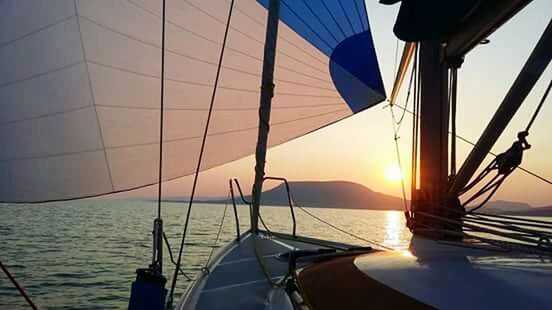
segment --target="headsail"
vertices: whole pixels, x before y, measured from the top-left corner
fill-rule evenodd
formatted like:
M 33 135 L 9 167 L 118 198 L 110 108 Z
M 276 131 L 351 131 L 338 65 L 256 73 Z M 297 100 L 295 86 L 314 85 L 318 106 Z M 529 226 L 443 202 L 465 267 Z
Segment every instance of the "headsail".
M 0 3 L 0 201 L 29 202 L 87 197 L 132 189 L 155 183 L 158 153 L 161 3 L 154 0 L 60 0 L 53 3 L 24 0 L 8 0 Z M 296 1 L 282 0 L 282 19 L 275 76 L 276 88 L 272 111 L 270 146 L 278 145 L 339 120 L 382 101 L 385 97 L 363 1 Z M 166 180 L 188 175 L 194 171 L 222 39 L 229 2 L 220 0 L 167 0 L 166 105 L 164 176 Z M 236 4 L 206 151 L 203 170 L 235 160 L 253 153 L 256 136 L 260 78 L 267 10 L 255 0 L 240 0 Z M 323 38 L 336 37 L 329 46 L 322 45 L 317 33 Z

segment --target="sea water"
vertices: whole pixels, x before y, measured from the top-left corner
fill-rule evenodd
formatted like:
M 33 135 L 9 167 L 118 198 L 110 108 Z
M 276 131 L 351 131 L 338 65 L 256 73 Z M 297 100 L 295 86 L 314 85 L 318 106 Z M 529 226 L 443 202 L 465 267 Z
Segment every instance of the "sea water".
M 136 268 L 145 268 L 151 261 L 152 235 L 152 223 L 157 211 L 156 202 L 144 200 L 85 200 L 85 201 L 38 205 L 0 205 L 0 260 L 24 287 L 32 299 L 42 309 L 121 309 L 126 308 Z M 193 207 L 184 250 L 183 269 L 192 279 L 204 265 L 211 251 L 236 237 L 236 223 L 231 205 L 227 205 L 226 213 L 220 239 L 215 243 L 226 205 L 197 203 Z M 404 213 L 396 211 L 378 211 L 343 209 L 308 208 L 314 215 L 356 235 L 396 249 L 406 249 L 411 236 L 405 225 Z M 333 240 L 359 245 L 370 245 L 365 242 L 338 231 L 309 216 L 299 209 L 295 209 L 298 234 L 322 239 Z M 163 203 L 162 214 L 165 230 L 176 257 L 188 203 Z M 263 206 L 261 213 L 270 231 L 291 232 L 292 220 L 289 207 L 275 207 Z M 0 309 L 26 309 L 27 305 L 4 274 L 0 273 Z M 247 206 L 238 206 L 240 228 L 243 233 L 249 226 L 249 211 Z M 189 281 L 180 275 L 176 289 L 177 296 L 183 293 Z M 174 269 L 165 250 L 164 273 L 170 278 Z

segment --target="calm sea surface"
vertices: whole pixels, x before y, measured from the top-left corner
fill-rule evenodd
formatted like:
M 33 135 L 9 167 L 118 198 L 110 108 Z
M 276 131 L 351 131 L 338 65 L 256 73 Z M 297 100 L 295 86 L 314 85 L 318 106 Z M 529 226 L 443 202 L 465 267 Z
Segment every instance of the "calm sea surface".
M 145 267 L 151 259 L 151 239 L 152 221 L 157 208 L 154 202 L 134 200 L 90 200 L 78 202 L 24 206 L 0 205 L 0 259 L 26 289 L 35 303 L 43 309 L 119 309 L 126 308 L 130 292 L 130 286 L 135 277 L 135 269 Z M 310 212 L 338 226 L 363 237 L 397 249 L 405 249 L 410 239 L 402 212 L 325 209 L 309 208 Z M 185 248 L 184 269 L 192 278 L 204 264 L 211 250 L 235 238 L 235 225 L 232 209 L 228 208 L 220 241 L 214 244 L 225 206 L 212 204 L 196 204 L 193 209 L 190 228 Z M 297 209 L 298 234 L 362 245 L 366 244 L 319 222 Z M 175 253 L 179 244 L 187 203 L 165 203 L 163 209 L 165 229 Z M 291 220 L 289 209 L 284 207 L 262 207 L 262 213 L 268 228 L 274 231 L 291 232 Z M 26 304 L 4 275 L 0 272 L 0 309 L 26 309 Z M 242 233 L 249 227 L 249 213 L 247 207 L 241 206 L 239 210 Z M 182 294 L 188 283 L 183 277 L 179 277 L 176 293 Z M 165 249 L 165 273 L 171 276 L 173 271 Z

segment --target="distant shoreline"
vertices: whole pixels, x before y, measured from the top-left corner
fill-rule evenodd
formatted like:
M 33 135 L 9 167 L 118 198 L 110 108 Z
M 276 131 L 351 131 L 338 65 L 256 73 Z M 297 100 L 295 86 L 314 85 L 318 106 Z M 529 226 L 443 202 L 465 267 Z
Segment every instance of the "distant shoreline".
M 363 210 L 404 211 L 404 202 L 402 198 L 374 191 L 367 187 L 357 183 L 345 181 L 289 181 L 290 192 L 296 205 L 308 208 L 321 208 Z M 490 201 L 481 211 L 484 213 L 501 215 L 552 217 L 552 206 L 542 207 L 537 208 L 523 202 L 503 201 Z M 288 207 L 287 189 L 283 183 L 273 188 L 263 191 L 261 198 L 261 204 L 267 206 Z M 226 197 L 204 197 L 197 197 L 195 202 L 199 203 L 222 204 L 226 203 Z M 180 197 L 167 197 L 162 201 L 176 203 L 189 203 L 189 197 Z M 245 196 L 246 201 L 251 201 L 251 196 Z M 235 202 L 241 202 L 240 198 Z
M 544 217 L 552 217 L 552 208 L 548 207 L 534 207 L 533 209 L 525 211 L 508 211 L 500 213 L 495 211 L 491 212 L 485 212 L 485 208 L 481 208 L 481 213 L 485 214 L 494 215 L 517 216 Z M 405 210 L 400 207 L 396 208 L 383 209 L 360 207 L 336 207 L 314 206 L 301 206 L 301 207 L 317 209 L 332 209 L 337 210 L 341 209 L 348 210 L 356 210 L 379 211 L 395 211 L 402 212 Z M 193 203 L 225 205 L 225 201 L 215 200 L 197 200 Z M 189 203 L 189 200 L 173 199 L 164 199 L 163 202 L 174 203 Z M 264 206 L 275 207 L 288 207 L 288 204 L 263 204 Z M 157 200 L 151 199 L 141 199 L 141 200 L 153 202 Z

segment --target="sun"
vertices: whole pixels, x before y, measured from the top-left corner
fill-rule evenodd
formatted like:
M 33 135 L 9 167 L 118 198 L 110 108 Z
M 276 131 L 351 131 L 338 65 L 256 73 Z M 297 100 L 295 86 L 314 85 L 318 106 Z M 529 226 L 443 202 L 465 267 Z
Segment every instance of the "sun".
M 392 165 L 387 166 L 384 172 L 385 178 L 389 181 L 395 182 L 400 181 L 401 181 L 403 177 L 400 169 L 396 164 L 392 164 Z

